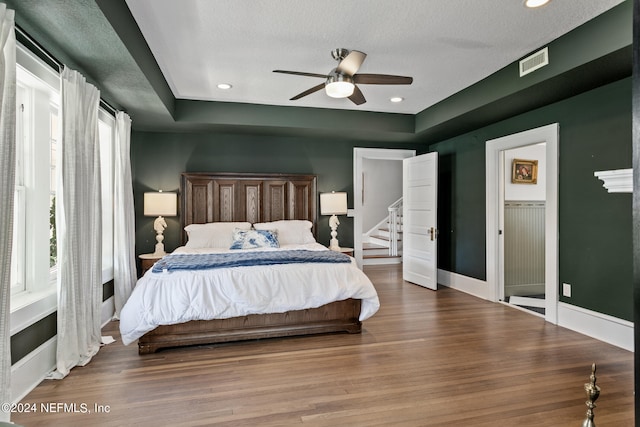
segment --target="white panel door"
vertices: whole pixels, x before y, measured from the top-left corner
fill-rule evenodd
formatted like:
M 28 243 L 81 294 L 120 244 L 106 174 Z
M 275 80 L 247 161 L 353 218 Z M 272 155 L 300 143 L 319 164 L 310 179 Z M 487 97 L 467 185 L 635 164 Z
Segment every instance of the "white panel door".
M 403 160 L 403 276 L 404 280 L 435 290 L 437 289 L 437 173 L 438 153 L 434 152 L 410 158 Z

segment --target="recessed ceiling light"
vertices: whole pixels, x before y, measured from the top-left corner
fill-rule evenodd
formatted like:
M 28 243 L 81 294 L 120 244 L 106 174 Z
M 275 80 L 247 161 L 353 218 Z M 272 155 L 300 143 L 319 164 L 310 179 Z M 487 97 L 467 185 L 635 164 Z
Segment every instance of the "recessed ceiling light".
M 391 100 L 390 101 L 394 103 L 398 103 L 403 101 L 405 99 L 401 97 L 393 97 L 389 99 Z
M 524 0 L 524 5 L 529 8 L 535 8 L 546 5 L 546 4 L 550 2 L 550 0 Z
M 217 85 L 218 88 L 223 90 L 227 90 L 233 87 L 231 86 L 233 85 L 226 83 L 222 83 Z

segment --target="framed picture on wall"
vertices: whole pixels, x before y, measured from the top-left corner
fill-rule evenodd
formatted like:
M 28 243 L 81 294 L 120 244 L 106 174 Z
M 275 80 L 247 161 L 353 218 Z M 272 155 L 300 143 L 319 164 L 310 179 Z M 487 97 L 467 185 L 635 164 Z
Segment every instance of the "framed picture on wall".
M 538 160 L 533 160 L 513 159 L 512 164 L 512 178 L 511 182 L 515 184 L 537 184 Z

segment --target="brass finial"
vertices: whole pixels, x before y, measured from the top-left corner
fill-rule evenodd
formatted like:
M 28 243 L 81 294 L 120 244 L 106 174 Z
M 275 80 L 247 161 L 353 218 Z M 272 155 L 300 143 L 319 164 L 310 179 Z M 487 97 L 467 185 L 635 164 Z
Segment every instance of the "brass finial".
M 590 378 L 590 382 L 584 384 L 584 388 L 587 395 L 588 400 L 586 402 L 587 409 L 586 418 L 582 423 L 582 427 L 595 427 L 594 418 L 594 411 L 593 411 L 596 406 L 595 402 L 599 396 L 600 392 L 600 387 L 596 385 L 596 365 L 597 364 L 593 363 Z

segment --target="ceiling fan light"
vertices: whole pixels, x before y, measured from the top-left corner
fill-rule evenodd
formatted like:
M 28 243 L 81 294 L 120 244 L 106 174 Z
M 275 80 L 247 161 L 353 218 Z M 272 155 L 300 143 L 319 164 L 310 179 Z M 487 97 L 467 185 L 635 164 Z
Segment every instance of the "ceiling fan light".
M 326 84 L 325 89 L 328 96 L 335 98 L 346 98 L 352 95 L 355 87 L 353 83 L 345 81 L 334 81 Z
M 536 8 L 544 5 L 548 3 L 549 3 L 550 0 L 525 0 L 524 4 L 525 4 L 526 7 L 531 8 Z

